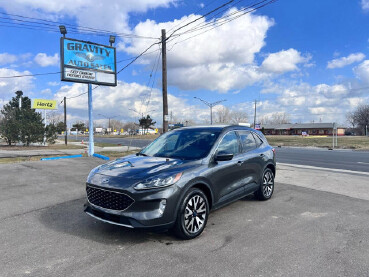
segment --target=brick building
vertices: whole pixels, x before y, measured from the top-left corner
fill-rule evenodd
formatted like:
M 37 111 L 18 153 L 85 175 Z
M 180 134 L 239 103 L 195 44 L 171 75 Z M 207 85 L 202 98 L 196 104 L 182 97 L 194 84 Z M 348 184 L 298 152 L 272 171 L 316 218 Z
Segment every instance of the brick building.
M 261 124 L 261 130 L 264 130 L 265 135 L 301 135 L 305 133 L 309 135 L 318 135 L 316 136 L 332 135 L 333 123 L 297 123 L 293 124 Z M 345 127 L 341 127 L 337 126 L 337 134 L 342 137 L 345 133 Z

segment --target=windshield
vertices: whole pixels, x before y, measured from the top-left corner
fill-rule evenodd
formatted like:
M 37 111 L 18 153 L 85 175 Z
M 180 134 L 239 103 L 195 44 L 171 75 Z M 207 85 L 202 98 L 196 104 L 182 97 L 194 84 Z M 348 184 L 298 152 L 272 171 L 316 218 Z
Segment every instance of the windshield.
M 184 129 L 182 130 L 177 130 L 169 132 L 161 136 L 152 143 L 142 150 L 141 153 L 148 156 L 161 157 L 173 158 L 180 159 L 188 159 L 192 160 L 199 159 L 206 157 L 214 144 L 219 135 L 222 130 L 206 129 Z

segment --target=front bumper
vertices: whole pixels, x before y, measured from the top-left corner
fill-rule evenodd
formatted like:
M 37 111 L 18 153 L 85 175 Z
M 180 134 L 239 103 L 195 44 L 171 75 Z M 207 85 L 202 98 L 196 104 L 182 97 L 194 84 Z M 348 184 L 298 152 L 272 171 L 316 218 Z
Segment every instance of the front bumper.
M 115 210 L 107 209 L 89 202 L 88 198 L 84 206 L 84 211 L 89 215 L 101 221 L 112 224 L 132 228 L 151 228 L 166 229 L 172 227 L 174 224 L 177 212 L 177 205 L 179 200 L 180 194 L 179 188 L 174 185 L 167 188 L 142 191 L 137 191 L 129 189 L 125 190 L 109 189 L 110 191 L 118 193 L 124 193 L 134 200 L 133 204 L 124 210 Z M 87 186 L 105 190 L 108 188 L 87 184 Z M 165 202 L 165 208 L 163 208 L 162 202 Z

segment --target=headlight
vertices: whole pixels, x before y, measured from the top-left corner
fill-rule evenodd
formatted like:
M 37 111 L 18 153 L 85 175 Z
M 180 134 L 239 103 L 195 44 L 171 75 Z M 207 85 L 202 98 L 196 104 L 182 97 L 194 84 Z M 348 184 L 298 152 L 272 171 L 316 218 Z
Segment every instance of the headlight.
M 175 175 L 163 178 L 158 177 L 146 180 L 146 181 L 138 183 L 134 188 L 137 190 L 141 190 L 157 188 L 161 188 L 173 185 L 174 184 L 181 178 L 182 174 L 183 173 L 177 173 Z
M 87 183 L 90 183 L 92 177 L 93 177 L 100 167 L 100 166 L 97 167 L 91 170 L 87 178 Z

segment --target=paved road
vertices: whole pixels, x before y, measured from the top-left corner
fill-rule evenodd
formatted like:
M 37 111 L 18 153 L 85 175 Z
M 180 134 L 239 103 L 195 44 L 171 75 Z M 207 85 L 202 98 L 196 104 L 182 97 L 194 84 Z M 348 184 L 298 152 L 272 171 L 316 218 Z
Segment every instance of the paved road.
M 282 163 L 305 165 L 320 167 L 341 169 L 357 171 L 369 172 L 369 151 L 336 150 L 321 149 L 309 148 L 301 148 L 284 147 L 280 148 L 276 148 L 277 162 Z
M 128 229 L 100 222 L 84 214 L 82 208 L 85 198 L 84 181 L 90 169 L 104 161 L 88 158 L 42 162 L 32 162 L 0 165 L 1 182 L 0 209 L 0 258 L 1 277 L 19 276 L 160 276 L 369 276 L 369 201 L 369 191 L 364 189 L 366 177 L 352 174 L 339 178 L 343 182 L 336 184 L 335 176 L 323 171 L 311 170 L 305 173 L 317 177 L 312 182 L 315 186 L 316 180 L 323 180 L 321 189 L 334 189 L 334 193 L 309 188 L 309 183 L 298 183 L 306 188 L 292 185 L 302 174 L 302 169 L 279 168 L 275 193 L 270 201 L 261 202 L 250 197 L 227 206 L 211 214 L 205 232 L 197 239 L 190 241 L 181 241 L 166 233 L 160 234 Z M 345 194 L 354 190 L 363 191 L 358 196 Z M 329 181 L 330 187 L 322 186 Z M 343 191 L 336 191 L 338 185 Z M 284 176 L 283 182 L 277 181 Z

